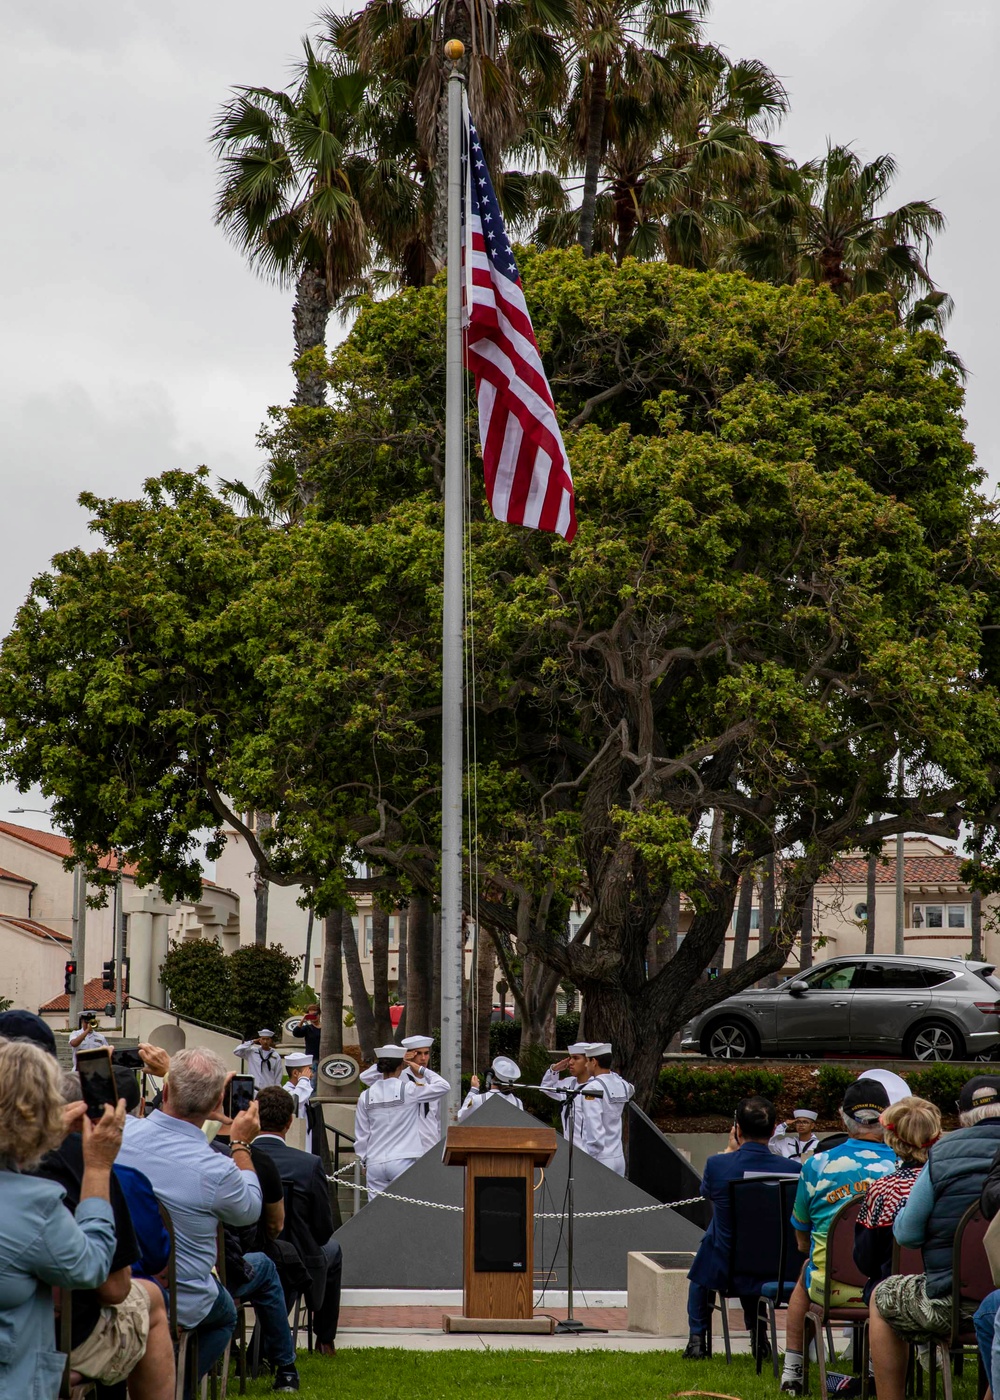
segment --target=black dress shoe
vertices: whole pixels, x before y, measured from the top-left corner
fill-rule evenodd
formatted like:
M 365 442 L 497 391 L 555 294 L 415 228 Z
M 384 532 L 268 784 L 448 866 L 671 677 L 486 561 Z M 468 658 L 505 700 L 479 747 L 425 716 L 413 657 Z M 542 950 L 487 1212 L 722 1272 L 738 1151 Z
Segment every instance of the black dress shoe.
M 683 1353 L 683 1359 L 690 1360 L 708 1360 L 707 1337 L 705 1333 L 697 1333 L 691 1332 L 689 1336 L 688 1344 Z

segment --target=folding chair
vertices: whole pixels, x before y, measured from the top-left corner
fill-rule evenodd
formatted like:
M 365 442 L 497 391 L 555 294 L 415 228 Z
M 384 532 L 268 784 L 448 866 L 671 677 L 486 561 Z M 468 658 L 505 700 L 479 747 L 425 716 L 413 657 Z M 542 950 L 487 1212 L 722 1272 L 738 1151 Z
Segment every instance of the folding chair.
M 192 1368 L 196 1378 L 198 1367 L 198 1340 L 197 1333 L 180 1327 L 177 1317 L 176 1247 L 174 1226 L 169 1210 L 161 1201 L 158 1207 L 170 1240 L 170 1250 L 167 1267 L 167 1305 L 169 1330 L 174 1347 L 176 1364 L 175 1400 L 184 1400 L 187 1369 Z
M 59 1348 L 65 1355 L 65 1363 L 59 1392 L 60 1400 L 81 1400 L 95 1393 L 96 1381 L 79 1375 L 75 1383 L 72 1378 L 75 1373 L 71 1369 L 70 1355 L 72 1347 L 72 1290 L 61 1288 L 53 1291 L 58 1294 Z
M 789 1182 L 794 1185 L 794 1178 L 784 1178 L 776 1173 L 774 1177 L 757 1176 L 729 1182 L 729 1200 L 732 1234 L 727 1267 L 727 1281 L 718 1298 L 727 1364 L 732 1360 L 728 1315 L 728 1302 L 739 1295 L 736 1280 L 751 1281 L 754 1286 L 742 1289 L 744 1293 L 758 1296 L 766 1285 L 782 1274 L 782 1229 L 781 1216 L 783 1201 L 782 1187 Z M 711 1353 L 711 1337 L 709 1333 L 709 1353 Z
M 762 1286 L 758 1307 L 764 1312 L 771 1345 L 773 1374 L 777 1380 L 779 1374 L 777 1335 L 777 1311 L 786 1308 L 807 1257 L 799 1249 L 797 1237 L 791 1220 L 798 1180 L 796 1176 L 778 1181 L 780 1238 L 779 1266 L 774 1277 Z M 757 1354 L 757 1375 L 762 1372 L 762 1356 Z
M 803 1394 L 809 1394 L 808 1362 L 809 1356 L 810 1326 L 814 1332 L 820 1378 L 820 1395 L 825 1398 L 827 1391 L 827 1367 L 823 1333 L 825 1329 L 832 1360 L 834 1352 L 829 1326 L 835 1322 L 847 1323 L 854 1328 L 856 1339 L 860 1332 L 862 1400 L 866 1400 L 868 1392 L 868 1305 L 861 1301 L 848 1305 L 833 1305 L 832 1298 L 834 1281 L 862 1289 L 869 1279 L 855 1265 L 853 1254 L 855 1226 L 864 1200 L 863 1194 L 849 1199 L 838 1211 L 831 1222 L 826 1241 L 826 1260 L 823 1284 L 823 1303 L 811 1302 L 805 1319 L 803 1357 Z M 854 1352 L 856 1366 L 858 1353 L 855 1345 Z
M 940 1356 L 942 1380 L 945 1400 L 953 1400 L 952 1373 L 952 1357 L 959 1374 L 966 1348 L 974 1348 L 977 1359 L 980 1395 L 988 1382 L 983 1366 L 971 1317 L 963 1315 L 962 1304 L 979 1304 L 995 1287 L 984 1246 L 984 1239 L 989 1223 L 981 1214 L 979 1205 L 976 1201 L 967 1209 L 956 1230 L 952 1259 L 952 1304 L 950 1336 L 946 1339 L 938 1337 L 931 1338 L 929 1385 L 930 1400 L 935 1400 L 937 1361 Z

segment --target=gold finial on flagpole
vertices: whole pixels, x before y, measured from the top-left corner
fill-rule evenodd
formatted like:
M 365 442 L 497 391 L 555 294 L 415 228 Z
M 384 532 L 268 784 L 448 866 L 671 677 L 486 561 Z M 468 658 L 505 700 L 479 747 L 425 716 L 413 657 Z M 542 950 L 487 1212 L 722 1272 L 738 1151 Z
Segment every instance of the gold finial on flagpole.
M 464 55 L 464 45 L 461 40 L 453 39 L 446 42 L 444 48 L 444 52 L 447 59 L 453 63 L 457 63 Z

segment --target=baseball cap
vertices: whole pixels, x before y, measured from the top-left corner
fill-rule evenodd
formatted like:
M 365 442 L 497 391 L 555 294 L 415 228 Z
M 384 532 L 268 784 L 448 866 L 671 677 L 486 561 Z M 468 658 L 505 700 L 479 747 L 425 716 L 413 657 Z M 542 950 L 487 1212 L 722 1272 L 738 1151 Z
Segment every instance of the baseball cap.
M 842 1108 L 845 1113 L 859 1123 L 875 1123 L 883 1111 L 889 1107 L 889 1096 L 883 1084 L 876 1080 L 862 1077 L 847 1087 L 842 1102 Z
M 12 1040 L 25 1040 L 33 1042 L 53 1056 L 57 1057 L 56 1039 L 52 1030 L 39 1016 L 25 1010 L 8 1010 L 0 1014 L 0 1038 Z
M 961 1088 L 958 1104 L 960 1112 L 966 1112 L 1000 1100 L 1000 1076 L 992 1075 L 978 1075 L 967 1081 Z

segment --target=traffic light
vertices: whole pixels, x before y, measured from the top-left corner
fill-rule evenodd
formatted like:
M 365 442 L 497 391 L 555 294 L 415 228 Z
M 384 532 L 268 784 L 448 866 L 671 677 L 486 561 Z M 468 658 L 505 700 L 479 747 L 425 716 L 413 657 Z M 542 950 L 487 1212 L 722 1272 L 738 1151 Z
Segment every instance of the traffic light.
M 77 984 L 77 961 L 74 959 L 65 961 L 64 991 L 71 996 L 76 992 Z
M 113 992 L 115 989 L 115 961 L 114 959 L 103 962 L 102 983 L 102 989 Z

